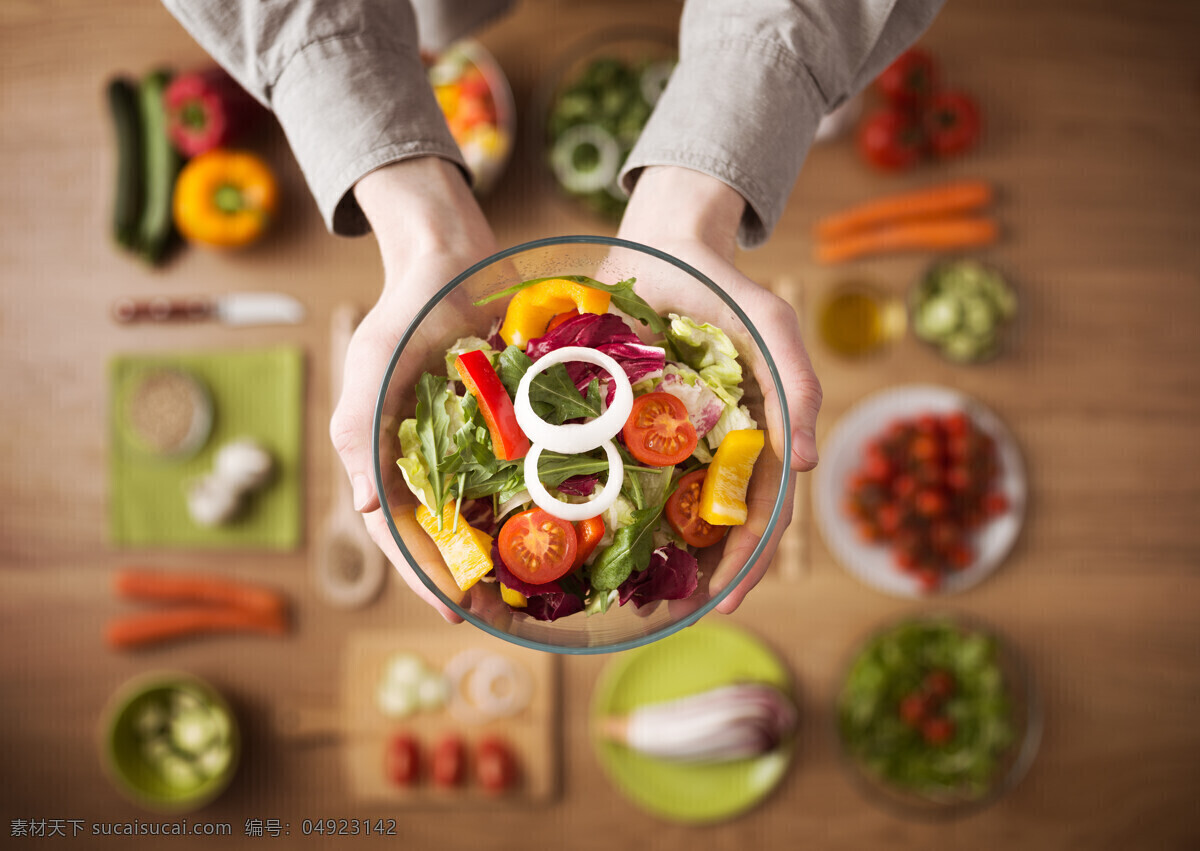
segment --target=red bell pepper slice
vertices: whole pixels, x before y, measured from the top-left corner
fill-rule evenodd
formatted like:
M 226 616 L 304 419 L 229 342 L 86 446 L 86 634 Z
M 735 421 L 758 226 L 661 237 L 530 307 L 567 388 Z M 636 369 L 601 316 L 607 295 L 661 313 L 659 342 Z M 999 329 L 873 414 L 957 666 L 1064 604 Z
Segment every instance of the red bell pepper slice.
M 513 403 L 486 354 L 478 349 L 458 355 L 455 364 L 467 390 L 477 399 L 480 410 L 491 435 L 494 452 L 498 459 L 509 461 L 523 458 L 530 450 L 530 442 L 517 423 Z

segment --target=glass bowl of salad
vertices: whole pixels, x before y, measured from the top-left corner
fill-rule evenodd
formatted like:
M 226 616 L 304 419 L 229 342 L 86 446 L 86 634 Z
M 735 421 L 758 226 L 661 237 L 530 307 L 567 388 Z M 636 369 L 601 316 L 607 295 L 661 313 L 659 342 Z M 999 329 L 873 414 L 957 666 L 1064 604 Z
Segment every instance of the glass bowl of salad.
M 560 191 L 600 217 L 617 222 L 629 199 L 617 181 L 620 170 L 640 135 L 676 64 L 677 50 L 673 32 L 651 28 L 618 27 L 593 35 L 567 49 L 557 67 L 549 74 L 540 96 L 540 105 L 535 114 L 543 116 L 540 147 L 548 171 Z
M 1042 722 L 1040 706 L 1030 674 L 1022 658 L 995 631 L 972 619 L 944 614 L 905 617 L 877 631 L 857 649 L 841 686 L 835 715 L 843 762 L 856 785 L 872 800 L 901 814 L 933 819 L 963 816 L 995 801 L 1023 779 L 1040 745 Z
M 782 454 L 777 456 L 768 437 L 764 395 L 784 395 L 778 371 L 758 332 L 736 303 L 705 276 L 676 258 L 637 243 L 595 235 L 536 240 L 501 252 L 458 275 L 425 305 L 400 339 L 384 377 L 374 419 L 375 479 L 395 543 L 422 583 L 450 609 L 490 634 L 536 649 L 575 654 L 610 652 L 644 645 L 695 622 L 714 607 L 753 568 L 782 513 L 789 478 L 786 410 L 781 415 Z M 721 563 L 721 577 L 734 577 L 719 593 L 708 586 L 730 542 L 731 562 Z

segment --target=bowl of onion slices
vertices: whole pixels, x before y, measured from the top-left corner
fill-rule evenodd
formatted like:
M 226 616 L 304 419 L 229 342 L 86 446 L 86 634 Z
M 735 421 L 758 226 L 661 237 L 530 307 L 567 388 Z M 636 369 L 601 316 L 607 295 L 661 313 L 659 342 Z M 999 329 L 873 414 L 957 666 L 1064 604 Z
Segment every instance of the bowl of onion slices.
M 397 344 L 380 389 L 373 428 L 376 486 L 386 503 L 385 519 L 401 555 L 428 590 L 466 621 L 505 640 L 542 650 L 574 654 L 614 652 L 655 641 L 703 618 L 755 566 L 784 508 L 789 482 L 786 410 L 768 419 L 763 397 L 784 395 L 779 374 L 762 339 L 738 305 L 701 273 L 670 255 L 640 244 L 603 237 L 579 236 L 540 240 L 505 250 L 465 271 L 425 304 Z

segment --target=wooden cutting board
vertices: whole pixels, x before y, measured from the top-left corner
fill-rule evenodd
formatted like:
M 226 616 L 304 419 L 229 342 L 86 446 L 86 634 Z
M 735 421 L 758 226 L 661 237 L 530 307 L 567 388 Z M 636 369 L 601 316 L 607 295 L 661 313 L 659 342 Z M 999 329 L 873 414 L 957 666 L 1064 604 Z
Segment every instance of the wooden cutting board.
M 501 806 L 507 801 L 550 801 L 560 786 L 559 659 L 552 654 L 529 650 L 491 637 L 466 625 L 451 630 L 392 630 L 351 634 L 345 651 L 340 727 L 344 735 L 344 757 L 351 794 L 361 800 L 406 805 L 474 805 Z M 455 711 L 454 696 L 445 706 L 396 719 L 387 717 L 378 706 L 377 692 L 388 663 L 400 653 L 417 654 L 431 670 L 440 671 L 463 652 L 500 656 L 528 674 L 531 688 L 525 708 L 507 717 L 481 721 Z M 474 746 L 485 736 L 495 736 L 507 741 L 516 757 L 519 778 L 512 790 L 499 796 L 485 792 L 474 778 Z M 466 742 L 467 760 L 466 783 L 454 790 L 437 789 L 429 778 L 429 760 L 437 740 L 453 732 Z M 402 731 L 415 737 L 421 745 L 422 780 L 410 788 L 395 785 L 385 774 L 385 749 L 391 737 Z

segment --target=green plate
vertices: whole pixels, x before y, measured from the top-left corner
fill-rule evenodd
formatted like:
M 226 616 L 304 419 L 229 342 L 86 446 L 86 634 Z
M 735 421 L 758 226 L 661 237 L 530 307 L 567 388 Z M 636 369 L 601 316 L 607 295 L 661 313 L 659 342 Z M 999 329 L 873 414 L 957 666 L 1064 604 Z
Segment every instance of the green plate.
M 738 681 L 774 683 L 790 695 L 790 674 L 779 658 L 755 637 L 731 625 L 698 624 L 655 643 L 631 650 L 615 658 L 601 677 L 593 697 L 593 730 L 599 718 L 627 713 L 640 706 L 674 699 Z M 779 751 L 753 759 L 701 765 L 674 763 L 646 756 L 593 735 L 599 761 L 617 788 L 637 805 L 663 819 L 694 824 L 721 821 L 744 812 L 762 800 L 782 780 L 792 756 L 791 743 Z

